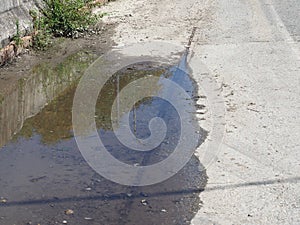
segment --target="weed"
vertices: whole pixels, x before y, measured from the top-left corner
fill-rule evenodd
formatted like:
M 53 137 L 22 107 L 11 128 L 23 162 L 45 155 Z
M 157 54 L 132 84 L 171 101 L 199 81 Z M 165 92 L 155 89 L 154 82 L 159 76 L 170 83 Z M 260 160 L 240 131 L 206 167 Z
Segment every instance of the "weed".
M 15 26 L 16 24 L 16 33 L 13 37 L 12 39 L 15 43 L 17 47 L 18 46 L 22 45 L 22 41 L 20 31 L 19 20 L 17 20 Z
M 51 44 L 51 37 L 69 37 L 73 38 L 78 36 L 78 34 L 86 31 L 89 27 L 97 22 L 99 17 L 93 14 L 91 9 L 94 5 L 88 4 L 92 2 L 91 0 L 42 0 L 44 7 L 39 11 L 30 11 L 30 14 L 33 20 L 33 24 L 35 36 L 33 39 L 33 45 L 35 48 L 43 50 L 44 49 Z
M 51 39 L 52 39 L 52 35 L 47 25 L 43 16 L 41 16 L 40 12 L 39 12 L 35 10 L 32 10 L 29 12 L 32 18 L 34 31 L 33 40 L 33 48 L 37 49 L 38 50 L 44 50 L 50 46 L 52 42 Z
M 4 97 L 0 92 L 0 107 L 1 105 L 4 101 Z

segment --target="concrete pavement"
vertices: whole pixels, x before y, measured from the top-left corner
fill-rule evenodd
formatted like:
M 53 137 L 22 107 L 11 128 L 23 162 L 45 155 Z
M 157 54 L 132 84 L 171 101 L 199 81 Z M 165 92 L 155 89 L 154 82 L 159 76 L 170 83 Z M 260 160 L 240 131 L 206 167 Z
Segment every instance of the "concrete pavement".
M 226 131 L 224 141 L 221 146 L 217 161 L 208 168 L 209 183 L 206 192 L 201 196 L 204 203 L 204 207 L 193 220 L 193 224 L 203 224 L 202 219 L 209 224 L 300 224 L 299 180 L 300 182 L 299 146 L 300 129 L 298 125 L 300 121 L 299 115 L 300 97 L 299 87 L 300 81 L 299 77 L 300 65 L 299 43 L 297 38 L 299 25 L 295 22 L 300 18 L 292 16 L 299 13 L 299 3 L 283 3 L 268 1 L 252 1 L 246 3 L 242 1 L 224 1 L 220 0 L 215 13 L 215 24 L 223 24 L 212 31 L 204 31 L 209 37 L 203 44 L 195 43 L 195 52 L 199 52 L 203 59 L 219 82 L 225 84 L 223 91 L 227 107 L 226 120 Z
M 138 0 L 124 0 L 111 3 L 101 11 L 106 11 L 110 15 L 103 20 L 108 23 L 119 23 L 114 40 L 118 46 L 144 41 L 161 40 L 183 45 L 187 44 L 188 37 L 194 26 L 198 28 L 192 48 L 191 64 L 195 57 L 200 57 L 208 69 L 208 73 L 194 71 L 193 75 L 200 87 L 205 79 L 214 80 L 218 86 L 219 95 L 223 99 L 226 108 L 223 140 L 215 159 L 205 164 L 209 178 L 206 190 L 199 196 L 204 204 L 191 224 L 300 224 L 300 140 L 300 115 L 300 72 L 299 13 L 300 3 L 295 0 L 281 1 L 273 0 L 176 0 L 154 1 Z M 197 149 L 197 155 L 202 163 L 208 151 L 213 151 L 217 149 L 205 149 L 209 143 L 215 141 L 212 127 L 220 112 L 214 112 L 207 101 L 207 112 L 198 122 L 211 133 L 204 145 Z

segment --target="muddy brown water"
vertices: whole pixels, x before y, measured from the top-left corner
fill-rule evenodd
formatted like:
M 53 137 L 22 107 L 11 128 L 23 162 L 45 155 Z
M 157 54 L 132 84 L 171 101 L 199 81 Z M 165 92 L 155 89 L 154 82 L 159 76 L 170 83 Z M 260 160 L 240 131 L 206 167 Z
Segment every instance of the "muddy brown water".
M 205 171 L 198 159 L 194 156 L 184 168 L 174 176 L 162 183 L 144 187 L 130 187 L 117 184 L 107 180 L 92 170 L 82 157 L 77 147 L 72 131 L 72 106 L 76 83 L 48 105 L 42 111 L 32 118 L 26 120 L 22 129 L 12 140 L 0 149 L 0 197 L 6 201 L 0 204 L 0 224 L 6 225 L 39 224 L 43 225 L 62 224 L 64 220 L 69 224 L 117 224 L 167 224 L 189 224 L 201 205 L 199 194 L 205 187 L 207 180 Z M 106 84 L 99 97 L 96 112 L 96 121 L 100 137 L 111 154 L 120 160 L 129 164 L 150 165 L 160 161 L 167 157 L 175 147 L 180 133 L 180 125 L 177 112 L 170 104 L 158 98 L 148 98 L 138 103 L 132 108 L 131 119 L 131 128 L 140 139 L 149 136 L 148 124 L 150 119 L 156 116 L 163 118 L 167 124 L 168 130 L 165 141 L 156 149 L 146 153 L 136 153 L 122 146 L 112 132 L 110 117 L 110 108 L 120 89 L 129 83 L 148 74 L 166 77 L 178 83 L 194 98 L 197 92 L 194 82 L 188 75 L 174 72 L 174 68 L 159 67 L 146 63 L 126 68 L 115 75 Z M 199 140 L 199 144 L 203 143 L 206 133 L 199 127 L 203 138 Z M 74 215 L 66 215 L 65 211 L 69 209 L 74 210 Z

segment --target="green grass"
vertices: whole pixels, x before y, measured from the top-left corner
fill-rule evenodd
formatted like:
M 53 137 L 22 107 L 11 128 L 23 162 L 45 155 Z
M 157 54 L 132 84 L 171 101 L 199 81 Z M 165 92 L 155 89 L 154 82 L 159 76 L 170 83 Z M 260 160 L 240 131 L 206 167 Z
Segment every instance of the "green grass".
M 39 11 L 30 11 L 30 14 L 33 20 L 33 26 L 35 31 L 35 35 L 33 41 L 33 46 L 38 49 L 44 49 L 51 44 L 51 37 L 68 37 L 72 38 L 77 37 L 79 33 L 83 33 L 88 30 L 89 27 L 97 22 L 99 18 L 99 16 L 93 14 L 91 9 L 94 5 L 88 4 L 92 0 L 42 0 L 45 6 Z
M 12 39 L 15 43 L 17 47 L 18 46 L 22 45 L 22 41 L 21 37 L 19 24 L 19 20 L 17 20 L 16 23 L 16 33 L 13 37 Z
M 1 105 L 4 101 L 4 97 L 0 92 L 0 107 Z

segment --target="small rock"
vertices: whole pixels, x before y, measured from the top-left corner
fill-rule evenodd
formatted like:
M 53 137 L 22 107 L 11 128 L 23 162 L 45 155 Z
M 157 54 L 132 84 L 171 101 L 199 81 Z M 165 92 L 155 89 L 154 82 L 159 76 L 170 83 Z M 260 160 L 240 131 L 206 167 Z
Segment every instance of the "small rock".
M 146 199 L 144 199 L 140 202 L 145 206 L 149 204 L 148 203 Z
M 84 219 L 89 221 L 92 220 L 93 220 L 93 219 L 89 217 L 85 217 Z
M 69 223 L 65 220 L 61 223 L 65 224 Z
M 166 209 L 162 209 L 161 212 L 167 213 L 167 210 Z
M 93 188 L 87 188 L 84 190 L 89 191 L 93 190 L 91 189 Z
M 148 197 L 148 194 L 147 194 L 143 192 L 141 192 L 140 195 L 144 197 Z
M 65 211 L 65 214 L 68 215 L 73 215 L 74 213 L 74 211 L 70 209 L 69 209 Z
M 7 199 L 1 197 L 0 199 L 0 203 L 7 203 Z

